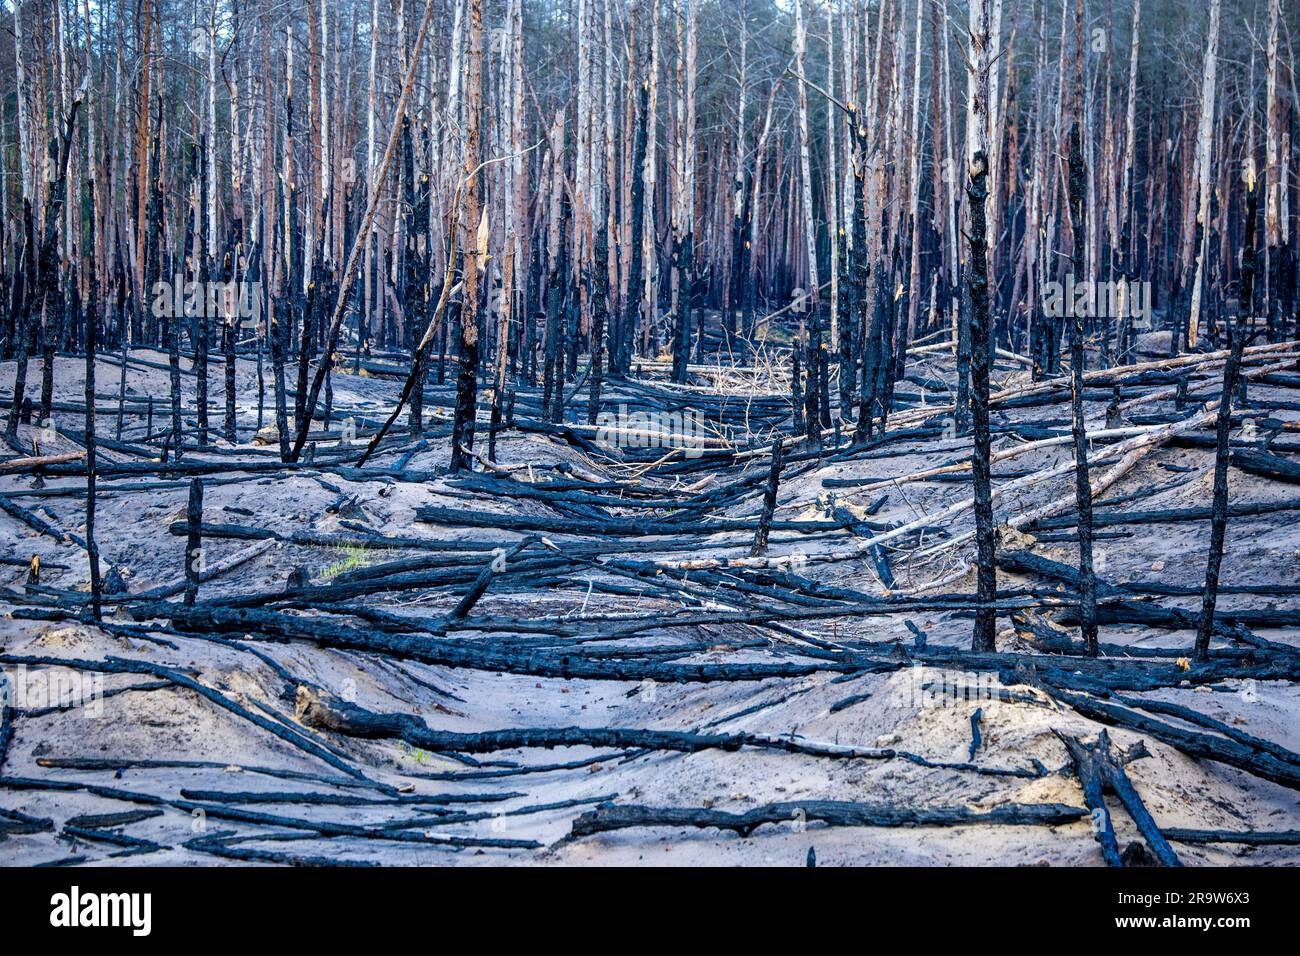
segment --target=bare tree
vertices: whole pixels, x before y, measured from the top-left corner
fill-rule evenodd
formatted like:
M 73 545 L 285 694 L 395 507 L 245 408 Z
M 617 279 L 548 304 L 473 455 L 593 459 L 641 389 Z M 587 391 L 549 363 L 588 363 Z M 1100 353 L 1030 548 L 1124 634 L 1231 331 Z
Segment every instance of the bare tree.
M 974 442 L 972 465 L 974 484 L 977 560 L 977 607 L 972 644 L 974 651 L 995 650 L 996 610 L 988 605 L 996 600 L 996 539 L 991 490 L 991 438 L 989 416 L 989 366 L 991 354 L 985 204 L 988 194 L 989 164 L 987 122 L 990 65 L 989 0 L 971 0 L 969 17 L 968 122 L 967 138 L 969 231 L 970 256 L 968 284 L 971 303 L 971 408 Z

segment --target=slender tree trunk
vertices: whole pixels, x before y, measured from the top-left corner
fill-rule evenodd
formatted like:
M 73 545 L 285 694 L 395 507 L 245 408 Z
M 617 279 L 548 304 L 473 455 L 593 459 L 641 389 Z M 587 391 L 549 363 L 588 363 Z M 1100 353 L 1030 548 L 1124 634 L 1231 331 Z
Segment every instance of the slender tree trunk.
M 1208 233 L 1210 214 L 1210 185 L 1212 180 L 1210 168 L 1215 110 L 1217 55 L 1220 21 L 1220 0 L 1210 0 L 1210 18 L 1202 80 L 1200 117 L 1198 123 L 1196 146 L 1197 194 L 1196 215 L 1197 231 L 1191 254 L 1194 258 L 1194 273 L 1187 325 L 1187 344 L 1190 349 L 1198 343 L 1205 258 L 1204 236 Z
M 1078 511 L 1080 606 L 1080 626 L 1087 654 L 1097 655 L 1096 582 L 1093 562 L 1092 521 L 1092 494 L 1088 469 L 1088 437 L 1086 431 L 1084 403 L 1084 376 L 1086 363 L 1084 317 L 1077 308 L 1070 308 L 1070 328 L 1072 436 L 1074 445 L 1076 506 Z M 1076 0 L 1076 58 L 1074 108 L 1075 123 L 1069 159 L 1069 195 L 1071 228 L 1073 239 L 1072 266 L 1074 283 L 1084 282 L 1087 278 L 1085 259 L 1085 213 L 1083 141 L 1084 1 Z
M 677 164 L 677 189 L 674 220 L 674 253 L 678 294 L 672 377 L 674 382 L 682 383 L 686 381 L 692 335 L 692 319 L 695 294 L 695 182 L 696 116 L 695 91 L 697 47 L 696 28 L 696 0 L 685 0 L 685 16 L 679 10 L 677 36 L 681 53 L 678 72 L 678 110 L 679 134 Z
M 479 361 L 478 325 L 480 301 L 480 264 L 486 259 L 487 233 L 480 221 L 480 122 L 482 87 L 483 34 L 482 0 L 468 0 L 468 29 L 465 62 L 465 152 L 463 164 L 464 199 L 460 215 L 461 240 L 463 259 L 463 281 L 459 336 L 459 367 L 453 428 L 450 468 L 453 473 L 470 469 L 476 422 L 477 377 Z
M 808 285 L 807 294 L 809 325 L 805 345 L 806 349 L 805 362 L 809 384 L 805 394 L 805 425 L 809 440 L 815 444 L 820 444 L 820 415 L 816 413 L 817 392 L 817 370 L 820 363 L 817 353 L 820 349 L 819 320 L 819 284 L 814 217 L 812 176 L 807 96 L 807 82 L 805 70 L 807 35 L 803 12 L 803 0 L 795 0 L 794 64 L 798 85 L 798 125 L 802 218 L 804 245 L 807 257 Z
M 1279 54 L 1279 23 L 1281 16 L 1281 0 L 1269 0 L 1266 43 L 1267 63 L 1266 95 L 1265 212 L 1265 236 L 1267 272 L 1265 276 L 1265 301 L 1268 305 L 1266 318 L 1270 341 L 1280 341 L 1285 332 L 1285 316 L 1281 307 L 1285 298 L 1283 288 L 1286 283 L 1285 271 L 1282 266 L 1286 253 L 1282 241 L 1284 229 L 1283 202 L 1287 190 L 1286 169 L 1281 160 L 1284 119 L 1284 109 L 1279 87 L 1281 64 Z
M 86 481 L 85 538 L 87 546 L 93 617 L 98 621 L 102 616 L 101 598 L 102 588 L 99 561 L 99 550 L 95 533 L 97 466 L 95 407 L 95 368 L 97 345 L 97 291 L 92 280 L 92 291 L 87 303 L 85 334 L 85 378 L 84 395 L 85 407 L 84 444 L 86 452 Z
M 645 232 L 646 206 L 646 184 L 647 144 L 650 108 L 650 82 L 646 80 L 640 84 L 639 117 L 637 122 L 633 152 L 630 228 L 635 247 L 629 254 L 628 283 L 622 334 L 618 338 L 618 351 L 614 364 L 620 374 L 626 375 L 630 369 L 643 303 L 643 270 L 646 257 L 643 253 L 641 238 Z
M 1128 87 L 1126 105 L 1124 156 L 1122 166 L 1119 202 L 1121 213 L 1121 277 L 1130 281 L 1136 278 L 1134 248 L 1136 243 L 1135 198 L 1131 193 L 1136 149 L 1136 113 L 1138 65 L 1140 48 L 1141 0 L 1134 0 Z M 1120 319 L 1117 348 L 1119 364 L 1131 364 L 1133 357 L 1129 341 L 1132 333 L 1132 303 L 1128 303 Z
M 1205 584 L 1194 652 L 1197 661 L 1208 661 L 1227 525 L 1228 471 L 1230 460 L 1230 434 L 1233 397 L 1237 391 L 1241 362 L 1251 316 L 1256 268 L 1256 237 L 1257 195 L 1253 172 L 1249 178 L 1246 208 L 1245 245 L 1242 258 L 1241 313 L 1238 319 L 1230 328 L 1231 344 L 1229 358 L 1225 365 L 1223 383 L 1216 423 L 1216 451 L 1214 472 L 1211 529 Z
M 996 611 L 989 605 L 996 600 L 996 536 L 991 489 L 991 439 L 989 415 L 989 377 L 991 356 L 985 203 L 988 193 L 987 117 L 989 80 L 989 0 L 971 0 L 969 25 L 970 49 L 969 94 L 972 98 L 968 136 L 969 177 L 967 189 L 970 223 L 969 239 L 970 253 L 968 282 L 971 305 L 971 392 L 974 447 L 972 457 L 977 558 L 977 597 L 980 604 L 976 611 L 972 649 L 978 652 L 995 651 Z

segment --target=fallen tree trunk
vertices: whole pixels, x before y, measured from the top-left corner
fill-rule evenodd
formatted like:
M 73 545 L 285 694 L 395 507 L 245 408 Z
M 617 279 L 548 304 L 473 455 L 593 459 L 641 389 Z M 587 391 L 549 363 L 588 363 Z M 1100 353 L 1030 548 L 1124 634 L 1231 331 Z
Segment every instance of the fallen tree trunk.
M 49 465 L 68 463 L 78 461 L 85 457 L 85 452 L 74 452 L 53 455 L 18 457 L 0 461 L 0 474 L 20 473 L 26 471 L 39 469 Z
M 1051 693 L 1085 717 L 1110 725 L 1148 735 L 1181 751 L 1191 757 L 1212 760 L 1229 765 L 1292 789 L 1300 789 L 1300 762 L 1285 761 L 1270 753 L 1260 751 L 1233 740 L 1188 730 L 1158 721 L 1122 707 L 1084 695 L 1065 692 L 1053 687 Z
M 1210 520 L 1213 516 L 1212 506 L 1093 514 L 1094 527 L 1108 527 L 1121 525 Z M 1295 510 L 1300 510 L 1300 499 L 1291 498 L 1268 502 L 1249 502 L 1230 504 L 1227 511 L 1228 517 L 1249 517 Z M 1040 518 L 1026 525 L 1029 531 L 1066 529 L 1076 527 L 1077 516 L 1068 515 L 1055 518 Z
M 581 746 L 597 748 L 652 750 L 689 753 L 711 750 L 737 751 L 745 747 L 836 759 L 865 760 L 901 759 L 927 767 L 971 771 L 998 776 L 1038 777 L 1038 771 L 978 767 L 971 764 L 947 764 L 893 748 L 865 747 L 805 740 L 799 738 L 747 733 L 705 733 L 634 728 L 515 728 L 475 733 L 433 730 L 419 715 L 404 713 L 377 713 L 333 697 L 314 687 L 298 686 L 295 716 L 304 725 L 362 739 L 399 739 L 422 749 L 438 753 L 491 753 L 503 750 Z
M 1109 867 L 1122 867 L 1123 863 L 1111 817 L 1104 800 L 1104 776 L 1102 768 L 1102 758 L 1096 745 L 1088 745 L 1078 738 L 1056 733 L 1069 753 L 1083 792 L 1085 803 L 1090 812 L 1092 832 L 1101 849 L 1103 858 Z
M 1005 674 L 1014 681 L 1036 672 L 1055 687 L 1143 691 L 1159 687 L 1218 682 L 1227 679 L 1300 680 L 1300 663 L 1288 658 L 1254 664 L 1221 659 L 1185 668 L 1173 663 L 1125 659 L 1003 653 L 980 654 L 949 647 L 931 646 L 907 659 L 890 655 L 893 644 L 883 646 L 879 655 L 851 651 L 831 652 L 809 647 L 800 651 L 816 660 L 719 663 L 671 663 L 591 659 L 570 648 L 520 648 L 497 641 L 478 647 L 468 642 L 430 637 L 454 628 L 481 632 L 534 633 L 614 639 L 666 628 L 728 623 L 770 624 L 774 621 L 846 616 L 867 611 L 901 611 L 952 607 L 941 602 L 902 601 L 859 606 L 692 612 L 659 620 L 636 618 L 603 633 L 590 620 L 577 623 L 499 619 L 418 621 L 389 616 L 410 633 L 396 634 L 266 610 L 202 605 L 190 608 L 163 602 L 132 607 L 138 619 L 166 618 L 179 630 L 201 635 L 234 631 L 246 640 L 305 640 L 331 647 L 374 652 L 436 665 L 539 676 L 631 681 L 700 682 L 806 676 L 817 673 L 888 673 L 915 663 Z M 1012 612 L 1021 602 L 1001 601 L 999 611 Z
M 1010 804 L 982 810 L 961 806 L 911 808 L 840 801 L 812 800 L 769 804 L 739 813 L 700 808 L 605 805 L 584 813 L 574 820 L 568 840 L 622 829 L 650 827 L 726 829 L 747 836 L 764 824 L 802 825 L 815 820 L 838 827 L 897 827 L 983 825 L 1060 825 L 1075 822 L 1086 814 L 1084 810 L 1060 804 Z
M 1236 831 L 1189 828 L 1167 828 L 1162 831 L 1166 839 L 1177 842 L 1196 844 L 1221 843 L 1241 844 L 1255 846 L 1282 845 L 1300 845 L 1300 830 L 1278 831 Z
M 1240 449 L 1231 452 L 1230 459 L 1231 464 L 1246 472 L 1274 480 L 1292 484 L 1300 484 L 1300 464 L 1279 456 L 1260 451 L 1252 451 Z
M 1108 734 L 1104 730 L 1099 734 L 1097 746 L 1103 778 L 1107 786 L 1121 801 L 1157 860 L 1162 865 L 1168 867 L 1182 866 L 1180 861 L 1160 831 L 1126 772 L 1123 765 L 1112 752 Z

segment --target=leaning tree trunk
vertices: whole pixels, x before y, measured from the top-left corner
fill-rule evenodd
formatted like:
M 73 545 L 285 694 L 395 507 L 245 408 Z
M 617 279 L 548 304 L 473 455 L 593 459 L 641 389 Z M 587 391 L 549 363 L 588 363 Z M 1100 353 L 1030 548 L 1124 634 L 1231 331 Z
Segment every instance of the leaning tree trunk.
M 1214 617 L 1227 524 L 1228 474 L 1232 402 L 1238 383 L 1241 362 L 1252 305 L 1256 267 L 1256 232 L 1257 198 L 1253 172 L 1249 176 L 1246 212 L 1245 245 L 1242 258 L 1241 303 L 1239 316 L 1230 329 L 1231 348 L 1224 372 L 1223 386 L 1216 424 L 1216 452 L 1213 485 L 1211 532 L 1204 593 L 1195 646 L 1195 656 L 1198 661 L 1208 661 L 1210 637 L 1213 631 Z
M 428 0 L 395 108 L 388 142 L 375 177 L 368 187 L 369 192 L 367 206 L 338 285 L 336 301 L 330 323 L 324 338 L 322 357 L 308 393 L 303 420 L 297 423 L 297 434 L 288 458 L 293 461 L 297 460 L 305 444 L 320 392 L 333 361 L 337 343 L 363 250 L 367 247 L 379 201 L 379 185 L 386 177 L 400 133 L 401 120 L 405 113 L 420 57 L 432 18 L 434 3 Z

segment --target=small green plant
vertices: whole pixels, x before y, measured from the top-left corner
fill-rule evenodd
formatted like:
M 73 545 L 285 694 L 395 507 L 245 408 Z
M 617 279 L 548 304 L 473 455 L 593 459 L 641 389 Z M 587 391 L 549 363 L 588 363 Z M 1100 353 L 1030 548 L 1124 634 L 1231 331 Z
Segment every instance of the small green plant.
M 341 547 L 335 549 L 343 558 L 327 566 L 321 573 L 321 577 L 327 580 L 354 569 L 369 566 L 371 559 L 365 547 L 350 545 Z
M 403 755 L 419 766 L 431 760 L 431 754 L 419 748 L 412 748 L 404 741 L 399 745 L 403 753 Z

